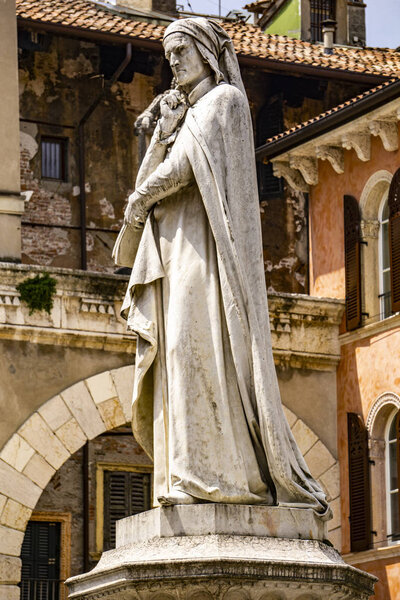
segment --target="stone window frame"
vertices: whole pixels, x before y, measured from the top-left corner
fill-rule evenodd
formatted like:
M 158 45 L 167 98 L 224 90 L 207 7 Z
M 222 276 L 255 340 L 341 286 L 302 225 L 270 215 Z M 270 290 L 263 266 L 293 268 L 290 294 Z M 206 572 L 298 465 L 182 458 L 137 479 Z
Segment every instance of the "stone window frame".
M 382 208 L 388 196 L 389 189 L 393 174 L 386 170 L 379 170 L 372 174 L 366 183 L 360 196 L 361 234 L 363 243 L 361 254 L 362 302 L 363 312 L 367 315 L 365 324 L 382 320 L 381 315 L 380 295 L 382 287 L 381 278 L 381 266 L 380 231 L 381 227 L 380 222 Z
M 105 462 L 96 462 L 96 515 L 95 538 L 95 552 L 91 553 L 91 558 L 94 560 L 99 560 L 103 551 L 104 533 L 104 471 L 118 471 L 144 473 L 148 473 L 153 474 L 153 466 L 140 464 L 111 463 Z M 150 498 L 153 499 L 153 477 L 151 477 L 151 487 Z
M 388 472 L 387 439 L 388 429 L 396 412 L 400 410 L 400 396 L 393 392 L 384 392 L 374 402 L 369 412 L 366 423 L 369 440 L 370 477 L 371 495 L 371 528 L 373 533 L 372 540 L 372 548 L 381 548 L 391 546 L 400 546 L 400 541 L 391 542 L 388 538 L 389 527 L 388 522 L 390 515 L 388 492 Z

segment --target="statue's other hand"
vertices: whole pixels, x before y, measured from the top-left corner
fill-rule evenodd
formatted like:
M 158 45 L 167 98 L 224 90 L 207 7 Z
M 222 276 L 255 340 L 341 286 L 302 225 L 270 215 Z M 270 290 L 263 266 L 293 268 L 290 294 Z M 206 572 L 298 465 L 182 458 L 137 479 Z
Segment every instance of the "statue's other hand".
M 165 95 L 161 101 L 160 106 L 161 116 L 160 125 L 163 136 L 169 136 L 174 132 L 187 111 L 187 106 L 185 96 L 179 90 L 172 90 L 167 94 Z
M 130 225 L 136 228 L 142 228 L 146 220 L 148 212 L 145 202 L 144 198 L 135 192 L 129 196 L 128 200 L 128 204 L 125 210 L 124 215 L 124 222 L 126 225 Z

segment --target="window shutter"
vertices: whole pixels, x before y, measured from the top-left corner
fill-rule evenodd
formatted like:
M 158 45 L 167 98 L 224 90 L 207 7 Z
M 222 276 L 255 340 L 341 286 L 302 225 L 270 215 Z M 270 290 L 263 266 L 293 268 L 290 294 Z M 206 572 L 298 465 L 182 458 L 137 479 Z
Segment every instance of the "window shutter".
M 360 416 L 354 413 L 348 413 L 348 448 L 349 470 L 350 514 L 350 525 L 351 551 L 356 552 L 365 550 L 370 547 L 371 528 L 370 519 L 370 497 L 369 474 L 368 445 L 368 436 L 367 431 Z
M 266 140 L 284 130 L 282 103 L 282 98 L 279 96 L 271 100 L 260 111 L 257 118 L 256 137 L 257 141 L 257 145 L 265 144 Z M 257 162 L 257 171 L 259 195 L 260 201 L 267 199 L 281 197 L 283 193 L 283 183 L 282 178 L 274 177 L 272 163 L 265 164 L 261 162 Z
M 361 269 L 360 242 L 360 214 L 357 200 L 352 196 L 345 195 L 344 198 L 344 224 L 345 246 L 345 280 L 346 302 L 346 326 L 348 331 L 356 328 L 361 325 Z
M 21 550 L 22 569 L 21 570 L 21 600 L 36 600 L 38 597 L 41 600 L 58 600 L 59 596 L 60 538 L 61 528 L 59 522 L 50 522 L 30 521 L 27 526 Z
M 391 287 L 392 312 L 400 312 L 400 169 L 398 169 L 393 177 L 389 191 L 388 203 L 389 209 L 389 237 L 390 259 Z
M 151 491 L 151 481 L 149 473 L 117 471 L 105 471 L 104 474 L 104 549 L 107 550 L 115 547 L 116 521 L 131 515 L 150 509 L 151 505 L 150 495 Z

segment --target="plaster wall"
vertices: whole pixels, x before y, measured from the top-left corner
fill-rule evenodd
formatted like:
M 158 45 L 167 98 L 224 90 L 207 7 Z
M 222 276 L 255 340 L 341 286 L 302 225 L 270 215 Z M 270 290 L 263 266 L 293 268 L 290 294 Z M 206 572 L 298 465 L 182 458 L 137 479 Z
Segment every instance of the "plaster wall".
M 354 566 L 363 570 L 374 574 L 380 580 L 375 584 L 373 600 L 395 600 L 400 597 L 400 564 L 397 557 L 392 557 L 394 558 L 385 561 L 383 560 L 377 560 L 372 563 L 364 562 L 361 564 L 354 563 Z
M 18 262 L 21 256 L 20 223 L 20 215 L 23 210 L 23 203 L 19 195 L 20 191 L 18 120 L 19 109 L 18 104 L 17 33 L 15 10 L 15 0 L 3 0 L 1 7 L 0 30 L 0 87 L 2 95 L 2 101 L 0 105 L 0 133 L 2 141 L 0 147 L 0 259 Z
M 328 161 L 319 161 L 319 183 L 310 191 L 310 294 L 321 297 L 345 298 L 344 250 L 343 197 L 347 194 L 352 195 L 359 200 L 364 187 L 371 175 L 380 170 L 387 170 L 392 173 L 396 171 L 400 163 L 400 150 L 389 152 L 384 149 L 379 138 L 371 137 L 371 159 L 367 162 L 362 162 L 358 159 L 354 150 L 344 151 L 344 173 L 340 175 L 335 172 Z
M 301 7 L 300 9 L 301 0 L 291 0 L 285 3 L 281 10 L 277 14 L 269 23 L 265 33 L 279 35 L 285 35 L 291 38 L 295 38 L 299 39 L 301 34 Z
M 123 353 L 116 353 L 84 348 L 71 348 L 60 346 L 5 340 L 0 340 L 0 382 L 0 412 L 2 416 L 0 423 L 0 448 L 4 444 L 25 420 L 47 400 L 74 383 L 97 373 L 133 363 L 133 356 Z

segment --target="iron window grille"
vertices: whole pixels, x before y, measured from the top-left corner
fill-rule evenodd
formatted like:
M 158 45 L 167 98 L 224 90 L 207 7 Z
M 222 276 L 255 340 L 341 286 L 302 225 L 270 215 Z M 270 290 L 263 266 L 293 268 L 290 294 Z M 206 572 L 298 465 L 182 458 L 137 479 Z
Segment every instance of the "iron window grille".
M 335 0 L 310 0 L 310 10 L 311 32 L 311 41 L 314 42 L 323 41 L 322 24 L 326 19 L 336 19 L 336 4 Z
M 67 140 L 63 138 L 44 136 L 41 139 L 41 177 L 44 179 L 63 181 L 67 181 Z

